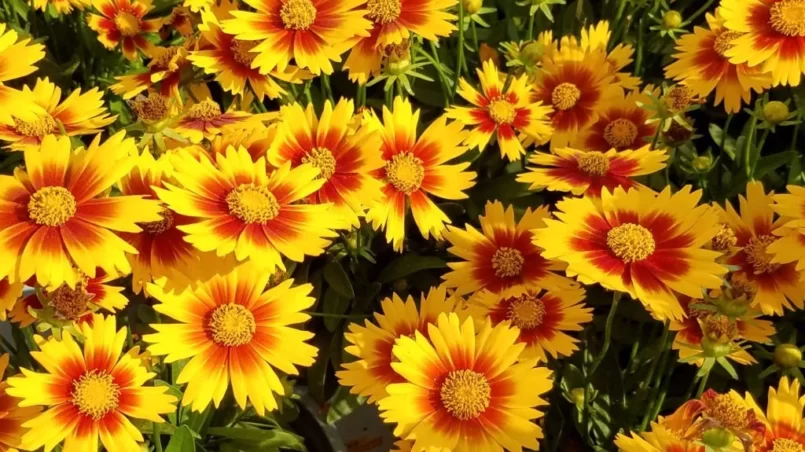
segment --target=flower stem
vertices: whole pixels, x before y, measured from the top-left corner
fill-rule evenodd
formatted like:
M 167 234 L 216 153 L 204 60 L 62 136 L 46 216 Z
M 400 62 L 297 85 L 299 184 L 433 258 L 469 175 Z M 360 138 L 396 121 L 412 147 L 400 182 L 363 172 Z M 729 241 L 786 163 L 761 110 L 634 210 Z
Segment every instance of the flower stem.
M 321 96 L 325 99 L 329 99 L 330 103 L 334 105 L 334 100 L 332 91 L 330 83 L 330 78 L 328 74 L 322 74 L 321 76 L 323 96 Z
M 658 356 L 656 360 L 653 361 L 648 374 L 646 378 L 641 382 L 639 389 L 642 390 L 646 390 L 653 377 L 660 360 L 662 360 L 664 352 L 666 351 L 665 345 L 669 332 L 670 326 L 670 322 L 666 321 L 663 332 L 662 337 L 659 343 L 663 348 L 660 352 L 660 356 Z
M 365 106 L 366 98 L 366 85 L 364 84 L 360 84 L 357 86 L 356 95 L 356 102 L 358 107 L 360 107 Z
M 479 53 L 480 48 L 479 47 L 479 43 L 478 39 L 476 26 L 475 21 L 471 20 L 470 21 L 470 26 L 472 34 L 473 44 L 474 50 Z M 480 56 L 479 54 L 479 58 L 480 60 Z
M 444 96 L 445 107 L 450 106 L 450 94 L 449 79 L 442 69 L 437 49 L 433 41 L 429 41 L 429 42 L 433 55 L 431 55 L 423 49 L 420 49 L 420 53 L 427 58 L 437 71 L 442 88 L 443 98 Z
M 710 372 L 707 372 L 700 380 L 696 395 L 696 399 L 700 398 L 706 387 Z
M 152 441 L 155 447 L 155 452 L 163 452 L 163 448 L 160 435 L 160 424 L 156 422 L 152 422 L 153 430 Z
M 453 96 L 455 96 L 458 87 L 458 83 L 461 76 L 461 72 L 464 65 L 464 29 L 463 25 L 464 21 L 464 9 L 463 2 L 459 0 L 458 5 L 459 13 L 458 24 L 461 24 L 458 28 L 458 50 L 457 62 L 455 70 L 455 75 Z
M 601 349 L 587 370 L 585 378 L 583 419 L 583 423 L 588 433 L 590 428 L 587 428 L 589 421 L 591 405 L 590 400 L 592 393 L 592 378 L 595 372 L 602 362 L 610 347 L 611 339 L 612 327 L 622 293 L 615 290 L 605 326 L 604 341 Z
M 754 139 L 757 123 L 757 118 L 754 114 L 750 120 L 751 121 L 744 149 L 744 169 L 748 180 L 754 180 L 754 177 L 752 165 L 752 155 L 754 151 Z
M 751 161 L 752 167 L 751 172 L 752 176 L 754 176 L 756 168 L 766 140 L 770 132 L 770 129 L 765 129 L 761 137 L 760 141 L 756 147 L 756 151 L 753 152 L 752 163 Z
M 532 15 L 530 15 L 528 22 L 526 36 L 526 40 L 532 40 L 533 38 L 533 34 L 535 18 L 536 13 Z
M 684 21 L 680 26 L 681 28 L 691 23 L 702 14 L 710 9 L 715 0 L 708 0 L 706 3 Z

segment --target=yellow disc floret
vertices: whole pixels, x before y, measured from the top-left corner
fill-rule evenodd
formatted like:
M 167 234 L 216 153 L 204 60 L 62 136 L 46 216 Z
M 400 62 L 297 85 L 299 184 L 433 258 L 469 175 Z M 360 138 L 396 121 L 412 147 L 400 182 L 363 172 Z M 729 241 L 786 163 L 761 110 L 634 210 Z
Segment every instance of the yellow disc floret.
M 581 98 L 581 92 L 575 84 L 567 82 L 565 82 L 558 85 L 553 89 L 551 98 L 553 106 L 558 109 L 564 111 L 573 108 Z
M 454 417 L 464 421 L 476 418 L 484 412 L 489 405 L 491 397 L 491 388 L 485 376 L 472 370 L 458 370 L 449 372 L 441 386 L 440 393 L 441 401 L 445 409 Z
M 250 342 L 256 330 L 256 323 L 253 314 L 245 307 L 234 303 L 221 305 L 211 312 L 209 323 L 209 328 L 214 342 L 222 346 L 235 347 L 247 344 Z
M 65 188 L 52 186 L 41 188 L 32 195 L 28 203 L 28 209 L 29 217 L 36 223 L 40 225 L 53 227 L 63 225 L 75 215 L 77 208 L 75 199 L 71 192 Z
M 253 184 L 241 184 L 229 193 L 225 199 L 231 214 L 240 219 L 246 223 L 265 223 L 273 219 L 279 214 L 280 206 L 274 194 L 266 187 Z
M 626 263 L 638 262 L 650 256 L 655 250 L 656 244 L 653 236 L 651 232 L 643 226 L 632 223 L 626 223 L 613 228 L 607 233 L 607 245 L 617 257 L 621 259 Z
M 120 394 L 119 386 L 114 381 L 113 376 L 103 371 L 92 370 L 83 374 L 81 377 L 73 381 L 73 389 L 71 393 L 72 402 L 79 412 L 97 421 L 103 418 L 104 416 L 118 407 Z
M 501 247 L 494 254 L 492 258 L 492 266 L 497 276 L 502 278 L 519 276 L 522 270 L 524 262 L 524 258 L 521 252 L 515 248 Z
M 286 29 L 301 30 L 307 30 L 315 21 L 317 15 L 317 11 L 311 0 L 284 0 L 280 12 L 280 17 Z
M 423 161 L 412 154 L 408 152 L 402 152 L 393 156 L 391 161 L 388 161 L 385 166 L 386 180 L 402 193 L 409 194 L 419 189 L 424 178 L 424 170 Z

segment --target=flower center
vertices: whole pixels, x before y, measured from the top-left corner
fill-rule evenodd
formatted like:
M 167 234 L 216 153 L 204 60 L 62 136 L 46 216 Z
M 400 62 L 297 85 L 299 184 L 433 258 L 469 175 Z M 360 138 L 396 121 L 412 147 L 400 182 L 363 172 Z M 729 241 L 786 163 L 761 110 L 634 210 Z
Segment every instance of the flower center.
M 515 118 L 516 112 L 514 105 L 509 101 L 502 99 L 491 101 L 488 107 L 489 114 L 493 121 L 499 124 L 511 124 Z
M 736 323 L 728 316 L 710 312 L 710 315 L 705 315 L 701 316 L 703 333 L 713 341 L 717 341 L 725 337 L 728 341 L 732 341 L 738 337 L 739 333 Z
M 560 110 L 568 110 L 575 106 L 580 99 L 581 95 L 581 92 L 576 85 L 572 83 L 564 82 L 555 87 L 552 92 L 552 102 L 553 106 Z
M 612 147 L 618 149 L 626 148 L 632 145 L 638 134 L 638 127 L 631 121 L 624 118 L 620 118 L 610 122 L 605 128 L 603 136 L 606 142 Z
M 594 151 L 589 151 L 578 156 L 577 160 L 578 168 L 585 173 L 592 176 L 602 176 L 607 174 L 610 166 L 609 158 L 604 155 L 603 153 Z
M 280 206 L 274 194 L 266 187 L 253 184 L 241 184 L 230 192 L 225 199 L 228 205 L 230 213 L 243 221 L 247 223 L 265 223 L 275 218 L 279 214 Z
M 50 304 L 59 315 L 68 320 L 76 320 L 87 311 L 87 305 L 94 296 L 86 291 L 83 284 L 79 283 L 74 289 L 64 284 L 49 294 L 50 296 Z
M 506 316 L 514 325 L 521 329 L 530 329 L 535 328 L 542 324 L 546 311 L 543 301 L 536 297 L 525 295 L 513 300 L 508 306 Z
M 140 27 L 140 22 L 138 17 L 129 12 L 121 11 L 116 14 L 114 20 L 115 26 L 122 36 L 126 37 L 130 37 L 138 34 Z
M 716 420 L 724 428 L 734 431 L 739 431 L 744 429 L 752 422 L 752 410 L 741 404 L 735 400 L 728 394 L 717 394 L 711 398 L 707 404 L 707 412 L 708 416 Z
M 753 237 L 745 246 L 743 250 L 746 256 L 746 261 L 753 266 L 754 274 L 770 273 L 777 270 L 781 264 L 771 263 L 773 256 L 766 251 L 767 247 L 775 241 L 777 237 L 770 235 L 762 235 L 758 237 Z
M 445 379 L 440 390 L 441 401 L 446 410 L 454 417 L 463 421 L 474 419 L 484 412 L 489 405 L 491 394 L 491 388 L 485 376 L 472 370 L 459 370 L 450 372 Z
M 119 387 L 114 381 L 113 376 L 103 371 L 93 370 L 84 374 L 78 379 L 73 381 L 73 389 L 71 393 L 72 399 L 72 403 L 77 407 L 79 412 L 97 421 L 101 419 L 108 413 L 112 411 L 118 407 L 120 392 Z
M 393 156 L 391 161 L 387 162 L 385 166 L 386 178 L 398 191 L 409 194 L 419 189 L 424 178 L 424 170 L 423 161 L 412 154 L 408 152 L 402 152 Z
M 258 43 L 258 41 L 251 41 L 233 40 L 230 49 L 235 60 L 239 63 L 250 68 L 252 63 L 257 55 L 258 54 L 250 52 Z
M 383 24 L 387 24 L 396 21 L 400 16 L 402 9 L 401 0 L 368 0 L 367 5 L 369 18 L 376 23 Z
M 167 98 L 155 92 L 154 93 L 150 93 L 148 97 L 140 96 L 129 102 L 130 107 L 140 119 L 147 121 L 155 122 L 164 119 L 168 112 L 168 105 Z
M 794 440 L 786 438 L 774 439 L 773 446 L 771 452 L 805 452 L 805 447 L 801 444 Z
M 33 137 L 41 139 L 45 136 L 53 133 L 58 129 L 58 125 L 54 119 L 50 114 L 46 113 L 44 115 L 37 118 L 36 120 L 28 122 L 13 118 L 15 131 L 26 137 Z
M 306 153 L 302 158 L 302 163 L 309 163 L 320 170 L 320 173 L 318 177 L 327 180 L 335 173 L 336 167 L 336 160 L 328 148 L 319 148 L 317 147 Z
M 770 11 L 770 25 L 776 31 L 784 35 L 792 37 L 801 37 L 805 36 L 805 0 L 781 0 L 772 5 Z
M 307 30 L 315 21 L 317 15 L 317 11 L 311 0 L 285 0 L 282 5 L 280 12 L 281 19 L 286 29 L 301 30 Z
M 732 41 L 739 37 L 743 35 L 743 33 L 734 31 L 724 31 L 717 36 L 714 42 L 714 47 L 715 52 L 721 56 L 725 56 L 726 51 L 733 47 Z
M 76 200 L 70 191 L 62 187 L 43 187 L 32 195 L 28 203 L 28 209 L 29 217 L 35 222 L 40 225 L 55 227 L 64 224 L 72 218 L 76 212 Z
M 216 102 L 209 99 L 203 101 L 195 104 L 189 108 L 187 115 L 191 120 L 196 120 L 209 121 L 217 119 L 221 116 L 221 111 L 220 106 Z
M 617 257 L 621 259 L 626 263 L 630 263 L 640 261 L 650 256 L 655 250 L 656 243 L 651 232 L 643 226 L 632 223 L 626 223 L 613 228 L 607 233 L 607 245 Z
M 739 273 L 732 273 L 729 279 L 729 283 L 731 287 L 731 292 L 734 299 L 738 299 L 742 298 L 748 300 L 753 300 L 757 290 L 754 284 L 750 281 L 748 279 L 745 274 Z
M 149 65 L 159 69 L 169 69 L 170 64 L 172 59 L 179 53 L 180 46 L 172 46 L 167 48 L 163 51 L 157 54 Z
M 152 222 L 142 223 L 139 224 L 145 232 L 151 235 L 159 235 L 165 232 L 171 228 L 173 224 L 173 212 L 163 204 L 160 214 L 163 218 L 162 220 Z
M 716 251 L 728 251 L 733 246 L 737 245 L 737 238 L 732 228 L 727 223 L 722 223 L 719 230 L 713 238 L 711 242 L 711 248 Z
M 497 276 L 502 278 L 518 276 L 521 273 L 524 262 L 524 258 L 518 249 L 506 247 L 500 247 L 495 253 L 492 258 L 492 266 Z
M 667 92 L 666 97 L 671 107 L 675 110 L 683 110 L 691 104 L 694 92 L 690 89 L 681 85 L 676 85 Z
M 216 308 L 212 313 L 210 318 L 209 325 L 212 335 L 213 341 L 221 346 L 234 347 L 240 346 L 250 342 L 256 330 L 256 323 L 253 314 L 248 309 L 241 305 L 235 304 L 225 304 Z

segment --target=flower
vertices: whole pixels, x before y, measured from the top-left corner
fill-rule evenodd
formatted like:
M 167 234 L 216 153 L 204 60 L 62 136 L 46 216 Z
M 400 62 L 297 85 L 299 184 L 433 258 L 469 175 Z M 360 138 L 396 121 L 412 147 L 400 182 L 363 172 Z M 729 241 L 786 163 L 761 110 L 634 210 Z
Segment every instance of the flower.
M 487 323 L 477 333 L 471 318 L 460 324 L 458 315 L 442 313 L 435 324 L 428 325 L 429 339 L 419 332 L 413 337 L 401 337 L 392 350 L 399 362 L 392 363 L 392 368 L 403 377 L 406 382 L 388 385 L 389 396 L 379 402 L 382 418 L 388 423 L 397 423 L 394 434 L 399 437 L 415 441 L 413 450 L 425 450 L 429 447 L 443 448 L 457 452 L 532 449 L 538 449 L 538 440 L 544 436 L 542 430 L 533 420 L 544 416 L 536 408 L 548 404 L 540 396 L 552 388 L 551 372 L 546 367 L 535 367 L 534 361 L 517 361 L 526 344 L 517 343 L 517 329 L 502 323 L 494 327 Z
M 568 335 L 563 331 L 581 331 L 584 324 L 592 321 L 592 308 L 586 308 L 582 303 L 585 297 L 584 288 L 574 288 L 563 290 L 543 291 L 539 289 L 527 289 L 521 286 L 516 286 L 499 294 L 486 290 L 478 292 L 468 300 L 466 313 L 475 319 L 478 327 L 489 318 L 494 325 L 506 322 L 519 329 L 518 341 L 527 344 L 519 360 L 537 359 L 544 362 L 549 354 L 554 359 L 559 357 L 572 355 L 577 349 L 578 340 Z
M 287 374 L 298 375 L 297 366 L 309 366 L 314 363 L 317 349 L 305 342 L 314 334 L 289 326 L 305 322 L 311 317 L 302 312 L 316 301 L 310 295 L 313 286 L 307 284 L 291 287 L 294 281 L 290 279 L 265 291 L 271 273 L 250 264 L 244 264 L 225 275 L 217 275 L 195 289 L 173 294 L 166 293 L 158 285 L 150 284 L 148 290 L 160 303 L 154 307 L 157 311 L 174 319 L 180 323 L 150 325 L 158 332 L 142 336 L 145 341 L 152 344 L 148 349 L 153 355 L 165 355 L 165 361 L 169 363 L 182 359 L 191 358 L 176 379 L 178 384 L 187 383 L 182 401 L 183 406 L 192 405 L 193 411 L 203 411 L 211 402 L 218 407 L 230 384 L 237 404 L 245 411 L 247 399 L 261 416 L 277 408 L 277 402 L 273 394 L 285 395 L 285 390 L 274 368 Z
M 756 293 L 752 299 L 752 305 L 760 307 L 764 314 L 782 315 L 784 308 L 792 309 L 805 307 L 805 280 L 796 268 L 797 264 L 793 262 L 782 264 L 773 262 L 774 257 L 766 248 L 778 239 L 773 233 L 785 223 L 785 219 L 777 219 L 771 206 L 773 198 L 771 194 L 766 194 L 761 182 L 750 182 L 746 188 L 746 198 L 740 196 L 740 216 L 729 202 L 726 206 L 726 217 L 729 225 L 735 233 L 738 241 L 729 256 L 724 260 L 725 264 L 739 267 L 733 274 L 747 281 Z
M 562 39 L 562 57 L 582 59 L 584 53 L 594 51 L 606 52 L 610 40 L 612 36 L 608 21 L 600 21 L 596 24 L 581 29 L 581 43 L 577 42 L 574 36 Z M 618 43 L 606 56 L 606 67 L 608 74 L 614 76 L 617 84 L 628 90 L 637 90 L 641 83 L 640 77 L 631 76 L 631 72 L 619 72 L 633 62 L 634 49 L 630 44 Z
M 14 176 L 0 175 L 0 278 L 8 276 L 12 281 L 25 281 L 35 274 L 38 284 L 45 286 L 57 286 L 64 282 L 73 287 L 77 276 L 73 269 L 73 264 L 89 277 L 95 277 L 98 266 L 108 274 L 126 274 L 131 270 L 125 254 L 137 252 L 114 232 L 137 232 L 141 230 L 137 224 L 160 220 L 160 206 L 156 201 L 143 199 L 138 196 L 102 196 L 114 183 L 128 171 L 132 162 L 128 156 L 135 148 L 134 139 L 125 139 L 125 132 L 119 132 L 101 144 L 98 135 L 87 149 L 72 150 L 69 137 L 45 136 L 40 150 L 27 150 L 24 155 L 26 171 L 17 170 Z
M 30 450 L 27 444 L 23 444 L 22 438 L 28 429 L 22 426 L 42 411 L 38 406 L 18 407 L 18 400 L 6 393 L 9 386 L 7 381 L 0 382 L 0 433 L 0 450 L 11 452 L 17 452 L 17 448 L 23 448 L 23 450 Z M 9 358 L 9 354 L 5 353 L 0 356 L 0 378 L 2 378 L 8 366 Z
M 209 140 L 218 135 L 234 129 L 247 129 L 256 123 L 260 123 L 264 115 L 253 115 L 247 112 L 235 110 L 235 104 L 231 105 L 228 111 L 222 112 L 219 104 L 213 100 L 208 98 L 196 103 L 188 104 L 184 112 L 173 128 L 180 135 L 186 137 L 191 143 L 198 144 L 205 138 Z
M 770 207 L 777 213 L 786 219 L 782 227 L 774 231 L 774 235 L 782 236 L 768 246 L 767 251 L 775 255 L 772 262 L 784 264 L 796 261 L 798 271 L 805 270 L 805 188 L 789 184 L 787 194 L 773 195 L 774 204 Z
M 228 130 L 226 134 L 216 136 L 211 140 L 210 145 L 209 155 L 221 154 L 225 155 L 227 150 L 230 146 L 236 148 L 245 147 L 247 151 L 255 162 L 261 157 L 267 158 L 266 155 L 270 147 L 276 136 L 277 127 L 274 123 L 268 127 L 256 124 L 248 129 L 234 130 Z M 214 157 L 209 158 L 214 162 Z
M 366 207 L 381 199 L 383 184 L 373 177 L 373 173 L 385 165 L 378 150 L 382 144 L 380 133 L 368 127 L 360 127 L 356 133 L 350 133 L 348 126 L 354 112 L 354 106 L 351 100 L 342 99 L 334 106 L 326 100 L 321 116 L 317 117 L 312 104 L 308 104 L 306 109 L 296 103 L 283 107 L 278 132 L 268 152 L 268 161 L 277 168 L 290 161 L 292 168 L 307 162 L 320 170 L 318 177 L 326 182 L 310 197 L 314 203 L 332 203 L 333 212 L 349 226 L 359 227 L 358 215 L 362 215 Z
M 778 388 L 769 387 L 767 406 L 765 413 L 757 404 L 751 394 L 746 393 L 744 401 L 756 414 L 759 420 L 765 427 L 765 434 L 762 440 L 755 444 L 756 452 L 798 452 L 805 449 L 805 418 L 803 418 L 803 410 L 805 406 L 805 395 L 800 393 L 800 382 L 795 379 L 790 380 L 783 376 L 779 382 Z
M 386 199 L 368 210 L 366 218 L 376 230 L 385 227 L 386 242 L 393 243 L 394 251 L 401 251 L 405 234 L 405 214 L 409 204 L 416 223 L 422 235 L 426 238 L 432 235 L 439 240 L 449 219 L 427 195 L 432 195 L 451 200 L 468 198 L 465 191 L 473 186 L 476 174 L 465 170 L 470 166 L 468 162 L 445 166 L 446 162 L 463 154 L 467 148 L 459 145 L 466 137 L 462 123 L 455 121 L 447 125 L 445 117 L 437 118 L 417 139 L 417 125 L 419 121 L 419 111 L 412 111 L 412 104 L 407 100 L 395 97 L 393 112 L 383 107 L 383 124 L 375 116 L 369 125 L 380 129 L 383 140 L 381 151 L 385 166 L 375 173 L 376 177 L 386 183 L 382 190 Z
M 86 317 L 102 308 L 111 313 L 118 311 L 126 307 L 128 300 L 122 293 L 124 287 L 111 286 L 106 283 L 119 279 L 119 275 L 108 275 L 101 270 L 92 279 L 78 270 L 78 281 L 73 288 L 65 284 L 49 287 L 43 289 L 43 298 L 48 301 L 46 306 L 42 306 L 40 301 L 39 306 L 31 305 L 33 309 L 50 308 L 49 312 L 38 313 L 37 318 L 43 318 L 61 320 L 69 322 L 74 322 Z
M 762 412 L 754 410 L 736 391 L 732 390 L 727 393 L 721 394 L 710 388 L 702 394 L 698 401 L 694 401 L 694 405 L 700 405 L 700 418 L 695 426 L 703 439 L 707 438 L 708 430 L 725 431 L 732 435 L 724 435 L 728 438 L 737 438 L 744 446 L 744 450 L 753 450 L 752 444 L 764 436 L 765 427 L 758 417 Z
M 750 67 L 746 64 L 733 64 L 725 55 L 733 45 L 736 38 L 740 37 L 742 33 L 725 29 L 722 18 L 707 14 L 706 18 L 709 25 L 709 30 L 701 27 L 694 27 L 694 32 L 684 35 L 677 41 L 675 61 L 665 68 L 665 75 L 692 89 L 698 96 L 706 97 L 714 90 L 716 91 L 714 106 L 720 105 L 723 99 L 725 110 L 729 113 L 740 113 L 742 103 L 750 103 L 752 90 L 759 93 L 771 86 L 771 74 L 764 73 L 757 67 Z
M 201 251 L 216 251 L 219 257 L 233 253 L 239 262 L 249 257 L 258 262 L 269 272 L 278 267 L 284 270 L 282 255 L 299 263 L 307 256 L 320 255 L 329 243 L 329 238 L 337 235 L 332 230 L 333 214 L 327 205 L 292 205 L 320 188 L 325 180 L 316 178 L 319 171 L 310 164 L 291 169 L 290 161 L 268 176 L 264 158 L 254 162 L 244 147 L 235 149 L 230 146 L 225 155 L 217 154 L 215 164 L 206 158 L 198 159 L 186 151 L 175 155 L 173 176 L 182 186 L 166 184 L 166 188 L 152 187 L 173 212 L 195 218 L 193 223 L 176 227 L 186 234 L 185 240 Z
M 13 283 L 6 278 L 0 280 L 0 320 L 6 320 L 7 311 L 12 311 L 23 290 L 23 283 L 18 281 Z M 0 377 L 3 375 L 0 372 Z
M 600 283 L 604 288 L 628 293 L 633 299 L 641 301 L 654 317 L 661 320 L 682 318 L 685 314 L 677 298 L 676 292 L 698 299 L 702 297 L 702 288 L 719 288 L 727 268 L 715 262 L 720 253 L 702 248 L 718 231 L 718 217 L 713 209 L 706 205 L 695 207 L 701 196 L 701 191 L 692 192 L 689 185 L 672 194 L 669 186 L 659 194 L 647 189 L 631 189 L 627 191 L 619 187 L 611 193 L 605 188 L 600 199 L 584 198 L 565 198 L 557 204 L 556 220 L 545 219 L 547 226 L 535 235 L 535 244 L 543 248 L 543 258 L 562 260 L 568 264 L 567 274 L 577 275 L 580 282 L 587 284 Z
M 120 44 L 124 56 L 129 60 L 134 60 L 138 58 L 138 49 L 151 58 L 155 47 L 144 37 L 148 33 L 156 33 L 162 25 L 162 19 L 153 19 L 147 20 L 143 18 L 153 9 L 152 0 L 92 0 L 93 5 L 101 14 L 90 14 L 87 19 L 88 26 L 98 33 L 98 39 L 108 50 L 114 50 Z
M 119 82 L 109 87 L 114 93 L 121 96 L 125 99 L 130 99 L 158 83 L 159 85 L 158 93 L 164 97 L 172 97 L 181 102 L 182 98 L 179 89 L 179 83 L 186 68 L 190 68 L 191 64 L 188 58 L 189 50 L 194 44 L 193 40 L 187 39 L 183 45 L 176 45 L 168 47 L 155 47 L 151 53 L 151 60 L 147 66 L 146 71 L 137 74 L 118 76 L 114 78 Z
M 448 262 L 451 271 L 442 276 L 447 286 L 456 288 L 457 294 L 467 294 L 485 289 L 497 293 L 521 285 L 531 288 L 566 289 L 573 285 L 572 281 L 553 272 L 564 269 L 564 265 L 543 258 L 541 249 L 533 243 L 534 237 L 545 224 L 544 220 L 550 216 L 547 205 L 540 207 L 535 210 L 527 209 L 519 222 L 515 221 L 514 209 L 511 205 L 506 210 L 500 201 L 486 203 L 485 215 L 479 217 L 481 232 L 468 223 L 464 229 L 452 226 L 448 227 L 445 237 L 452 245 L 447 251 L 464 260 L 460 262 Z
M 98 133 L 117 119 L 117 115 L 110 115 L 102 100 L 103 94 L 97 87 L 82 94 L 80 88 L 72 91 L 68 97 L 61 102 L 61 89 L 46 78 L 38 80 L 33 90 L 24 85 L 23 93 L 44 110 L 42 114 L 36 115 L 34 120 L 19 119 L 14 112 L 8 122 L 0 120 L 0 139 L 11 143 L 9 147 L 14 150 L 37 149 L 46 135 L 59 135 L 74 136 Z
M 651 145 L 646 145 L 639 149 L 617 151 L 613 148 L 607 152 L 585 151 L 569 148 L 557 148 L 551 153 L 534 153 L 529 161 L 541 167 L 529 167 L 527 172 L 517 175 L 518 182 L 531 184 L 529 190 L 538 190 L 546 188 L 552 191 L 568 191 L 575 195 L 586 195 L 600 198 L 602 187 L 612 191 L 617 187 L 628 189 L 634 187 L 648 188 L 629 178 L 653 173 L 665 168 L 668 156 L 664 150 L 651 150 Z
M 651 141 L 656 133 L 657 123 L 647 123 L 652 115 L 650 111 L 638 105 L 639 101 L 646 97 L 642 93 L 632 92 L 627 95 L 611 99 L 604 105 L 600 106 L 598 110 L 598 119 L 586 127 L 577 140 L 573 140 L 573 147 L 590 151 L 606 151 L 613 149 L 620 151 L 627 149 L 636 149 Z
M 144 442 L 142 435 L 128 417 L 159 423 L 165 422 L 160 414 L 175 412 L 176 397 L 167 393 L 168 386 L 142 386 L 156 375 L 148 372 L 139 359 L 133 358 L 129 353 L 121 354 L 127 335 L 126 327 L 116 331 L 116 316 L 105 317 L 97 314 L 92 317 L 92 324 L 85 323 L 80 326 L 84 337 L 83 353 L 69 332 L 63 331 L 61 341 L 53 337 L 41 341 L 40 351 L 30 353 L 47 371 L 42 373 L 22 368 L 22 376 L 9 378 L 7 393 L 18 398 L 20 407 L 45 406 L 48 410 L 22 425 L 30 428 L 22 440 L 34 450 L 43 446 L 49 451 L 64 440 L 64 451 L 81 450 L 96 450 L 99 440 L 107 450 L 139 450 L 138 442 Z
M 374 322 L 364 320 L 364 326 L 352 322 L 344 338 L 349 342 L 344 351 L 360 359 L 342 365 L 343 369 L 336 373 L 341 385 L 350 387 L 350 393 L 368 397 L 370 403 L 374 403 L 388 396 L 387 389 L 388 384 L 405 382 L 405 379 L 392 368 L 392 362 L 399 362 L 392 353 L 392 348 L 400 337 L 411 337 L 417 332 L 428 338 L 428 324 L 435 324 L 440 314 L 452 312 L 457 306 L 459 300 L 453 297 L 448 297 L 444 286 L 430 289 L 427 295 L 422 295 L 419 309 L 411 295 L 404 301 L 396 294 L 381 301 L 381 313 L 374 313 Z
M 58 14 L 70 14 L 75 6 L 78 10 L 82 10 L 92 4 L 91 0 L 33 0 L 33 7 L 38 10 L 45 12 L 49 4 L 52 4 Z
M 631 437 L 619 432 L 615 440 L 615 445 L 623 452 L 706 452 L 705 446 L 694 440 L 684 438 L 678 433 L 663 424 L 661 416 L 660 421 L 651 423 L 651 430 L 646 432 L 637 433 L 631 432 Z
M 231 11 L 234 18 L 223 21 L 224 32 L 235 35 L 238 40 L 253 41 L 260 41 L 251 51 L 258 54 L 251 65 L 265 74 L 275 69 L 285 71 L 292 58 L 296 65 L 317 75 L 321 73 L 329 74 L 333 72 L 332 61 L 341 62 L 340 55 L 349 47 L 347 41 L 356 36 L 368 36 L 371 24 L 364 16 L 366 11 L 358 8 L 365 3 L 361 0 L 244 0 L 246 4 L 254 8 L 256 12 L 244 11 Z
M 482 152 L 494 133 L 500 148 L 501 156 L 511 161 L 517 160 L 526 152 L 517 136 L 521 133 L 527 135 L 541 144 L 548 141 L 552 131 L 546 117 L 552 112 L 551 106 L 543 106 L 541 102 L 531 102 L 531 88 L 525 75 L 513 79 L 510 86 L 505 90 L 500 75 L 494 63 L 489 61 L 483 63 L 483 70 L 478 69 L 477 73 L 481 84 L 481 93 L 477 92 L 465 79 L 461 79 L 458 94 L 474 106 L 468 107 L 449 107 L 446 112 L 448 118 L 458 119 L 463 123 L 473 127 L 465 142 L 472 148 L 477 146 Z
M 24 119 L 30 120 L 35 119 L 37 114 L 41 114 L 41 108 L 24 94 L 19 91 L 4 85 L 5 82 L 27 76 L 37 70 L 35 64 L 45 57 L 45 46 L 38 43 L 32 43 L 30 38 L 19 40 L 17 32 L 11 29 L 6 30 L 6 24 L 0 22 L 0 63 L 0 103 L 0 121 L 4 122 L 13 120 L 11 112 Z

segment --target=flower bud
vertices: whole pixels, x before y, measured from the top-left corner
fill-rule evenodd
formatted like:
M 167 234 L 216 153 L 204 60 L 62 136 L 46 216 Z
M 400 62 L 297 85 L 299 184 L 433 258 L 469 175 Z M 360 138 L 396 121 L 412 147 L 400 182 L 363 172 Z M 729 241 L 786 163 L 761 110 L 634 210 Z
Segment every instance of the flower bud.
M 720 450 L 729 446 L 734 442 L 735 438 L 733 434 L 728 430 L 720 428 L 715 428 L 705 431 L 702 435 L 702 443 L 714 450 Z
M 774 357 L 775 364 L 782 368 L 797 368 L 802 359 L 802 352 L 793 344 L 780 344 L 775 348 Z
M 763 117 L 770 123 L 775 125 L 779 124 L 787 119 L 789 114 L 788 106 L 782 102 L 778 101 L 770 101 L 763 106 Z
M 462 0 L 463 7 L 465 12 L 466 13 L 471 15 L 476 13 L 480 10 L 483 5 L 483 0 Z
M 527 64 L 536 64 L 542 57 L 544 53 L 544 46 L 539 42 L 535 41 L 531 41 L 524 46 L 520 54 L 520 57 L 523 62 Z
M 571 400 L 574 404 L 578 406 L 583 406 L 585 399 L 585 392 L 584 388 L 576 388 L 570 391 Z
M 709 156 L 703 155 L 704 156 L 699 156 L 694 159 L 692 163 L 692 166 L 695 171 L 699 173 L 707 173 L 711 168 L 712 164 L 712 160 Z
M 676 29 L 681 25 L 682 21 L 682 15 L 678 11 L 672 10 L 668 10 L 663 16 L 663 26 L 667 29 Z

